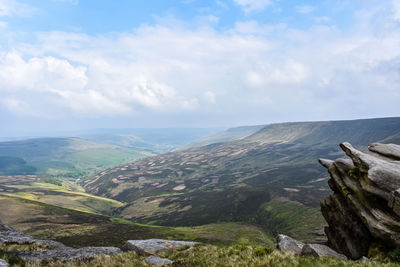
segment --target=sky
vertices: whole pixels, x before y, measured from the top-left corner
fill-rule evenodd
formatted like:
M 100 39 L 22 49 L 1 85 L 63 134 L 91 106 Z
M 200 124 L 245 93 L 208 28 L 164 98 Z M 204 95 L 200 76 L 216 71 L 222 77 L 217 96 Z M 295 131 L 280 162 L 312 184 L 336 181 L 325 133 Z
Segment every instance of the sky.
M 97 128 L 122 128 L 225 127 L 293 121 L 334 120 L 400 116 L 400 0 L 298 0 L 117 0 L 0 0 L 0 136 L 13 136 Z

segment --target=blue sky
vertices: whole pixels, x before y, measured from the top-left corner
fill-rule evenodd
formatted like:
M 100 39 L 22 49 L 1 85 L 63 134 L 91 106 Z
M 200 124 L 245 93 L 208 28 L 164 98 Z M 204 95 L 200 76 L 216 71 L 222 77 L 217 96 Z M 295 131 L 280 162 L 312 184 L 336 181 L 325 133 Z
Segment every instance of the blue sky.
M 400 0 L 333 0 L 311 1 L 259 0 L 154 0 L 144 1 L 44 0 L 38 1 L 0 0 L 0 122 L 5 126 L 0 135 L 31 135 L 37 133 L 95 128 L 164 127 L 221 127 L 291 121 L 346 119 L 398 116 L 400 109 Z
M 247 20 L 255 20 L 260 23 L 282 23 L 299 28 L 311 27 L 317 20 L 335 20 L 335 25 L 345 28 L 351 21 L 353 13 L 359 7 L 355 1 L 262 1 L 253 1 L 177 0 L 153 0 L 143 1 L 121 0 L 117 1 L 81 0 L 44 0 L 42 1 L 18 1 L 29 9 L 25 15 L 8 17 L 7 22 L 10 29 L 18 31 L 32 32 L 43 31 L 76 31 L 91 34 L 102 34 L 112 32 L 130 32 L 142 24 L 154 24 L 166 18 L 172 18 L 183 21 L 192 26 L 197 26 L 202 17 L 214 16 L 218 21 L 214 27 L 220 30 L 229 29 L 238 21 Z M 252 6 L 251 2 L 261 2 Z M 16 2 L 6 0 L 5 2 Z

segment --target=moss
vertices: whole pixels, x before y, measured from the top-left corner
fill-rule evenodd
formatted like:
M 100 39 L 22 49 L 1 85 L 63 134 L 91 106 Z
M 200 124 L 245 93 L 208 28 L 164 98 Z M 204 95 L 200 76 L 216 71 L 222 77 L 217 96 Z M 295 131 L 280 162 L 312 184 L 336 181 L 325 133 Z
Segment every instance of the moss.
M 386 224 L 386 227 L 395 232 L 400 233 L 400 226 L 396 225 Z
M 254 255 L 258 256 L 256 257 L 261 257 L 271 253 L 273 252 L 273 249 L 272 248 L 262 247 L 256 247 L 254 250 Z
M 354 179 L 358 180 L 361 176 L 361 173 L 359 169 L 357 168 L 352 169 L 348 170 L 348 175 Z

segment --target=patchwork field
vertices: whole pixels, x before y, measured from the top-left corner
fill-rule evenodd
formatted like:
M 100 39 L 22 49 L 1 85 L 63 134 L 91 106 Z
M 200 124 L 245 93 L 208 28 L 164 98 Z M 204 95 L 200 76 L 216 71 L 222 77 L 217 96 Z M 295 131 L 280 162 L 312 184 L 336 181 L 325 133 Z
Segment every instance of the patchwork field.
M 307 241 L 324 239 L 321 235 L 324 224 L 319 205 L 330 191 L 328 187 L 328 175 L 325 169 L 318 164 L 318 158 L 337 158 L 343 155 L 337 144 L 347 140 L 360 149 L 372 142 L 394 140 L 400 131 L 400 118 L 385 118 L 365 120 L 285 123 L 268 125 L 250 136 L 236 140 L 186 149 L 156 156 L 105 170 L 86 180 L 82 184 L 87 191 L 93 194 L 118 200 L 127 204 L 116 210 L 116 214 L 131 221 L 169 226 L 189 226 L 220 222 L 244 222 L 258 224 L 272 236 L 280 232 Z

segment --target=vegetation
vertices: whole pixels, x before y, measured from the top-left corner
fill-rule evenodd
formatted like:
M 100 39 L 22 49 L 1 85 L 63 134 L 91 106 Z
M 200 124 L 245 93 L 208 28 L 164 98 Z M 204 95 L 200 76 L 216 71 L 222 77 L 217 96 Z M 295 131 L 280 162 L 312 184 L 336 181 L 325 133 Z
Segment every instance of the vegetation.
M 336 158 L 340 153 L 337 144 L 345 140 L 358 145 L 389 138 L 400 131 L 400 118 L 394 118 L 351 121 L 289 123 L 268 125 L 253 134 L 242 139 L 202 146 L 151 157 L 103 171 L 83 182 L 84 188 L 90 193 L 117 200 L 127 204 L 117 209 L 116 214 L 131 221 L 169 226 L 190 226 L 221 222 L 249 222 L 259 224 L 272 235 L 278 233 L 292 234 L 296 238 L 308 241 L 321 239 L 316 233 L 323 229 L 324 221 L 319 212 L 320 201 L 330 192 L 327 183 L 328 177 L 325 169 L 318 164 L 317 158 Z M 301 224 L 296 223 L 301 220 Z
M 265 247 L 244 245 L 220 246 L 201 245 L 193 248 L 186 249 L 161 253 L 161 256 L 168 258 L 174 262 L 173 266 L 202 266 L 206 267 L 221 266 L 280 266 L 302 266 L 306 267 L 321 266 L 328 266 L 357 267 L 366 266 L 370 267 L 377 266 L 387 266 L 385 267 L 399 266 L 395 263 L 391 263 L 387 260 L 383 261 L 373 259 L 369 262 L 357 261 L 344 261 L 329 257 L 323 258 L 302 257 L 284 253 Z M 144 261 L 146 257 L 140 256 L 134 252 L 130 252 L 120 254 L 116 256 L 98 256 L 90 261 L 73 261 L 65 263 L 55 261 L 45 262 L 46 266 L 57 267 L 63 266 L 67 267 L 84 266 L 82 267 L 107 266 L 151 266 Z M 43 266 L 41 263 L 26 263 L 17 257 L 6 257 L 7 260 L 12 261 L 18 266 L 36 267 Z M 18 248 L 15 247 L 12 249 L 17 252 Z M 1 252 L 4 248 L 0 247 Z
M 343 262 L 333 259 L 317 259 L 288 255 L 272 250 L 274 236 L 278 233 L 283 233 L 307 242 L 322 241 L 320 234 L 324 221 L 319 210 L 319 203 L 328 193 L 326 171 L 315 162 L 318 157 L 333 158 L 338 156 L 337 143 L 345 138 L 356 145 L 384 139 L 389 140 L 400 130 L 400 119 L 383 119 L 352 122 L 293 123 L 270 125 L 245 138 L 173 152 L 132 162 L 151 153 L 121 147 L 90 142 L 77 138 L 39 139 L 6 143 L 0 143 L 0 170 L 22 170 L 29 165 L 35 170 L 34 174 L 0 176 L 0 216 L 3 222 L 38 238 L 56 240 L 73 247 L 92 246 L 120 246 L 128 239 L 160 238 L 198 241 L 212 245 L 166 253 L 165 257 L 175 261 L 175 266 L 291 266 L 295 265 L 306 266 L 322 265 L 331 266 L 376 266 L 387 260 L 386 254 L 379 258 L 375 252 L 370 253 L 376 260 L 369 263 L 357 262 Z M 132 252 L 113 257 L 98 257 L 90 262 L 73 262 L 65 265 L 104 266 L 103 261 L 110 266 L 142 266 L 144 258 Z M 16 264 L 21 264 L 20 259 L 14 258 Z M 62 264 L 54 262 L 49 265 L 58 266 Z M 392 252 L 394 259 L 400 253 Z M 73 179 L 82 178 L 79 183 Z M 110 169 L 104 168 L 119 165 Z M 15 247 L 5 249 L 21 249 Z
M 35 201 L 14 197 L 0 195 L 0 216 L 4 224 L 12 226 L 20 230 L 37 238 L 44 239 L 52 239 L 73 247 L 94 246 L 122 246 L 127 240 L 153 238 L 175 239 L 197 241 L 214 244 L 224 245 L 237 243 L 259 245 L 272 244 L 272 239 L 261 229 L 255 225 L 236 223 L 225 223 L 205 225 L 196 227 L 180 227 L 176 228 L 170 227 L 152 226 L 134 223 L 121 219 L 73 210 L 58 207 Z
M 52 184 L 58 186 L 62 186 L 62 180 L 51 177 L 47 177 L 43 179 L 43 182 L 46 183 Z
M 29 200 L 33 200 L 57 206 L 91 213 L 108 215 L 112 215 L 114 209 L 123 206 L 121 202 L 114 200 L 92 195 L 85 193 L 83 189 L 74 182 L 58 179 L 51 177 L 46 177 L 42 178 L 37 176 L 12 176 L 0 177 L 0 186 L 2 190 L 2 194 L 9 196 L 13 196 Z
M 26 174 L 33 174 L 38 170 L 34 167 L 29 165 L 28 166 L 26 161 L 22 159 L 17 157 L 1 156 L 0 157 L 0 175 L 5 175 Z

